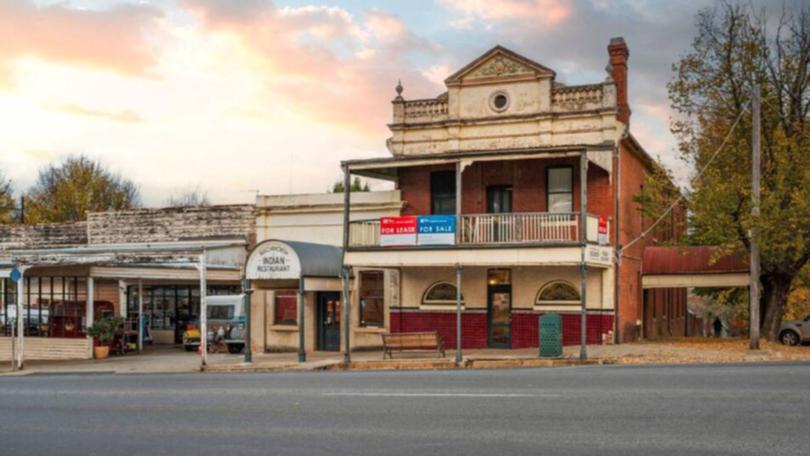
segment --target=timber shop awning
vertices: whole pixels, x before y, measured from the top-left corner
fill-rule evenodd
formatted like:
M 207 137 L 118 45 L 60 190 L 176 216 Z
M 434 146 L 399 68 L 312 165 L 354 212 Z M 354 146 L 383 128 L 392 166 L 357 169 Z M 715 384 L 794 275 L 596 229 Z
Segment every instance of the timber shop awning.
M 642 287 L 647 289 L 652 288 L 713 287 L 741 287 L 749 285 L 749 267 L 748 260 L 742 256 L 731 254 L 723 254 L 719 248 L 714 246 L 679 246 L 677 247 L 646 247 L 643 252 L 642 281 Z

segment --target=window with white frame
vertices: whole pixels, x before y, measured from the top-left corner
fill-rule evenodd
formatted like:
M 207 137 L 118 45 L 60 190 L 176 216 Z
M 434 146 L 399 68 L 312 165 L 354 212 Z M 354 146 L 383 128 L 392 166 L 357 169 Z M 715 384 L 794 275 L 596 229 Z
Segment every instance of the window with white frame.
M 581 304 L 579 291 L 571 284 L 565 281 L 558 280 L 547 283 L 543 286 L 538 294 L 535 302 L 535 306 L 549 306 L 572 305 L 579 305 Z
M 573 212 L 573 168 L 570 166 L 552 167 L 547 168 L 547 211 L 554 213 L 568 213 Z

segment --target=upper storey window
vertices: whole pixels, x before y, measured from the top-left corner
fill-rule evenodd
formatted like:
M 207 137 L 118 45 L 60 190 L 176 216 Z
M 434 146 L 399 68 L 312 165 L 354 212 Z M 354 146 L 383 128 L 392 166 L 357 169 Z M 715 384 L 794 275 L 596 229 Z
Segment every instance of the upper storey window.
M 450 215 L 455 214 L 456 206 L 455 181 L 456 177 L 454 171 L 439 171 L 431 173 L 431 214 L 446 214 Z
M 547 204 L 548 212 L 565 213 L 573 212 L 573 168 L 569 166 L 564 167 L 553 167 L 547 168 Z

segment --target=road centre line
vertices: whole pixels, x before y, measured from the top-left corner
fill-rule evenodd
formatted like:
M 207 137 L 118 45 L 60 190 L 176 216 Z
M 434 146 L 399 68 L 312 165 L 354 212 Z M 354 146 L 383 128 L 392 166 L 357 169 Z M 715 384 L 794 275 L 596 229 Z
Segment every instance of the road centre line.
M 320 396 L 343 397 L 406 397 L 451 398 L 549 398 L 560 397 L 560 395 L 554 394 L 507 393 L 427 393 L 383 392 L 324 392 Z

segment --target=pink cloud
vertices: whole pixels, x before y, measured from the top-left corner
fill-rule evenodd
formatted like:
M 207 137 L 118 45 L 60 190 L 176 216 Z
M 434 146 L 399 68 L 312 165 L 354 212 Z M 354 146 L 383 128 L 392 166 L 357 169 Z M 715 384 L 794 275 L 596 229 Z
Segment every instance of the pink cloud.
M 104 120 L 129 123 L 138 123 L 144 120 L 139 114 L 131 110 L 111 111 L 95 109 L 80 105 L 68 103 L 57 103 L 46 107 L 52 110 L 68 114 L 100 119 Z
M 202 26 L 209 31 L 221 31 L 238 36 L 245 50 L 253 55 L 266 75 L 268 95 L 273 98 L 290 100 L 289 107 L 325 122 L 380 134 L 391 119 L 391 106 L 383 101 L 394 97 L 394 87 L 399 78 L 413 91 L 424 90 L 423 96 L 431 95 L 435 88 L 409 61 L 410 54 L 417 50 L 431 52 L 431 46 L 412 34 L 401 20 L 395 16 L 376 10 L 367 11 L 360 19 L 340 8 L 320 6 L 288 7 L 278 8 L 269 3 L 253 4 L 249 12 L 241 5 L 232 10 L 227 7 L 230 3 L 219 0 L 186 0 L 184 4 L 201 19 Z
M 107 10 L 78 10 L 59 5 L 43 7 L 38 7 L 28 0 L 5 0 L 0 3 L 0 58 L 0 83 L 5 67 L 6 83 L 10 78 L 9 66 L 18 58 L 34 57 L 55 61 L 107 69 L 127 73 L 142 73 L 155 62 L 157 55 L 152 51 L 147 43 L 144 30 L 163 14 L 159 9 L 142 5 L 119 5 Z
M 557 26 L 566 22 L 573 15 L 570 3 L 564 0 L 500 0 L 495 2 L 486 0 L 440 0 L 444 5 L 463 14 L 464 18 L 451 22 L 461 28 L 470 28 L 471 18 L 477 18 L 487 22 L 496 21 L 529 20 L 536 21 L 545 26 Z

